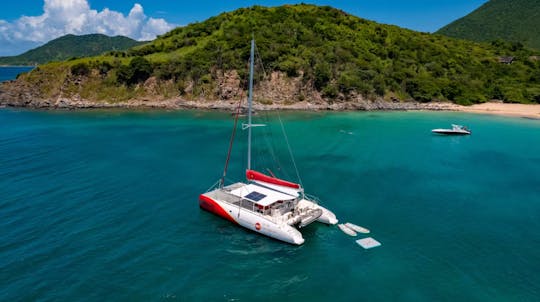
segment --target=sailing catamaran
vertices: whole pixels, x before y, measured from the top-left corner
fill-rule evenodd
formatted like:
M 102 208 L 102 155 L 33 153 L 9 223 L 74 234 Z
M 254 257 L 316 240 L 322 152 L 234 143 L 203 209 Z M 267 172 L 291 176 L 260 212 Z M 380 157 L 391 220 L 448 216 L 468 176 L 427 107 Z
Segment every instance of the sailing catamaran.
M 317 203 L 317 198 L 307 195 L 300 184 L 281 179 L 261 173 L 251 169 L 251 128 L 262 125 L 252 124 L 253 71 L 255 43 L 253 39 L 251 43 L 248 106 L 248 121 L 242 128 L 248 130 L 247 168 L 246 173 L 247 182 L 239 182 L 228 185 L 224 184 L 226 169 L 221 180 L 208 191 L 199 196 L 199 204 L 201 208 L 224 218 L 234 223 L 261 234 L 292 244 L 301 245 L 305 241 L 299 229 L 304 227 L 315 221 L 321 222 L 326 224 L 335 225 L 338 221 L 333 213 Z

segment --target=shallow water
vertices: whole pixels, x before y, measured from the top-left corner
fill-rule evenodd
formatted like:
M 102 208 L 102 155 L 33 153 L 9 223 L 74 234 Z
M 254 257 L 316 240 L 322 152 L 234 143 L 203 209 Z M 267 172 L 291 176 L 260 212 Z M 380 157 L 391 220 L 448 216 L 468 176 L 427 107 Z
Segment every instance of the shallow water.
M 367 227 L 382 246 L 367 251 L 359 247 L 354 240 L 335 227 L 313 224 L 302 230 L 307 243 L 296 247 L 254 234 L 198 208 L 198 197 L 221 176 L 232 125 L 231 117 L 224 113 L 187 111 L 181 112 L 152 111 L 148 112 L 99 111 L 68 112 L 1 109 L 0 122 L 0 300 L 185 300 L 250 301 L 254 300 L 371 301 L 537 301 L 540 296 L 540 236 L 540 123 L 534 120 L 445 112 L 286 113 L 281 115 L 306 192 L 317 195 L 343 222 L 348 221 Z M 274 173 L 296 180 L 291 163 L 283 159 L 280 165 L 264 166 L 264 147 L 274 144 L 281 129 L 272 125 L 254 129 L 254 167 L 271 168 Z M 245 133 L 239 132 L 228 178 L 240 180 L 245 164 Z M 429 129 L 449 126 L 451 122 L 468 125 L 474 133 L 470 136 L 450 137 L 432 135 Z M 281 146 L 276 146 L 276 159 L 289 152 Z

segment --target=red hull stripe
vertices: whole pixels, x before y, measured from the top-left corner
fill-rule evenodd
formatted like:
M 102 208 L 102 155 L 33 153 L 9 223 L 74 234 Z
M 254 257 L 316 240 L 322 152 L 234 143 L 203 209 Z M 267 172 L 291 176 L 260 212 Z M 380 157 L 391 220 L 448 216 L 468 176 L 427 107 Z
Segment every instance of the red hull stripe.
M 246 176 L 248 180 L 257 180 L 273 184 L 292 188 L 299 189 L 300 185 L 295 183 L 284 180 L 277 178 L 272 177 L 256 171 L 252 170 L 247 170 L 246 172 Z
M 219 204 L 209 197 L 206 196 L 202 194 L 199 197 L 199 204 L 201 208 L 209 212 L 213 213 L 226 219 L 236 224 L 238 224 L 237 223 L 232 216 L 223 209 Z

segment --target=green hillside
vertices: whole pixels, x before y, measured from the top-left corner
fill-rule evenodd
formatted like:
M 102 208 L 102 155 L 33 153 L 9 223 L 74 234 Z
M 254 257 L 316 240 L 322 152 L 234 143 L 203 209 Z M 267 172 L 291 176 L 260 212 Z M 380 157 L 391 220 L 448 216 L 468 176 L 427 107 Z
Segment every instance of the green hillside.
M 110 37 L 102 34 L 93 34 L 77 36 L 69 34 L 53 40 L 44 45 L 28 51 L 20 55 L 5 57 L 0 57 L 0 65 L 32 65 L 41 64 L 53 61 L 61 61 L 76 57 L 83 57 L 99 55 L 107 51 L 118 50 L 125 50 L 142 43 L 134 40 L 127 37 L 121 36 Z
M 67 96 L 79 96 L 84 99 L 110 102 L 136 98 L 167 98 L 180 95 L 185 98 L 211 100 L 227 98 L 222 87 L 236 82 L 239 89 L 244 89 L 249 55 L 249 41 L 253 35 L 256 40 L 258 53 L 267 73 L 257 71 L 256 88 L 262 89 L 286 83 L 298 83 L 293 97 L 286 102 L 295 102 L 319 96 L 328 102 L 355 101 L 359 95 L 369 99 L 416 100 L 426 102 L 434 100 L 449 100 L 464 104 L 482 102 L 494 98 L 515 102 L 540 102 L 540 64 L 534 52 L 508 44 L 487 45 L 403 29 L 395 26 L 384 25 L 356 17 L 334 8 L 309 5 L 294 5 L 268 8 L 257 6 L 222 14 L 202 22 L 175 29 L 151 42 L 125 51 L 115 51 L 101 56 L 45 65 L 20 78 L 19 82 L 39 89 L 42 97 Z M 269 75 L 280 71 L 288 80 L 273 83 Z M 498 60 L 502 56 L 513 56 L 513 64 L 503 64 Z M 275 95 L 268 103 L 280 97 Z
M 440 29 L 437 33 L 453 37 L 467 39 L 481 42 L 488 41 L 490 42 L 499 39 L 511 42 L 518 42 L 530 47 L 540 49 L 540 7 L 540 0 L 491 0 L 486 3 L 476 10 L 463 18 L 459 19 Z

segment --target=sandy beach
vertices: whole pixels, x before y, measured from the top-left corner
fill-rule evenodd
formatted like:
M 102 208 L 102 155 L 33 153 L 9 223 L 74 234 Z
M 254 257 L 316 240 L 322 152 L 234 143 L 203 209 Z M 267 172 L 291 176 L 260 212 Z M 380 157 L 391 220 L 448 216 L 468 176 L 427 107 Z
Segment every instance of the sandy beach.
M 467 106 L 453 105 L 448 109 L 453 110 L 467 112 L 485 114 L 491 114 L 508 116 L 523 117 L 531 118 L 540 119 L 540 105 L 526 104 L 511 104 L 496 102 L 486 102 L 488 103 L 478 104 Z

